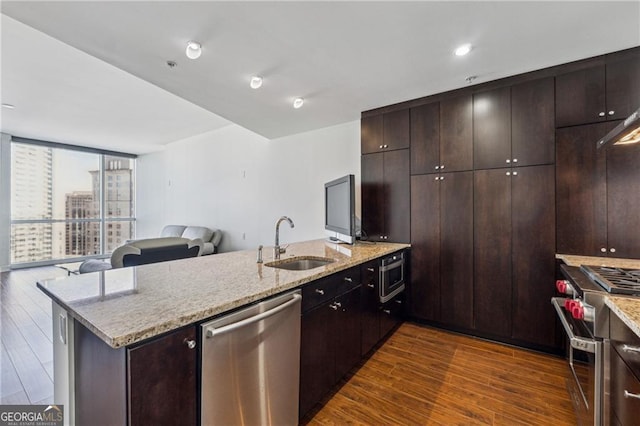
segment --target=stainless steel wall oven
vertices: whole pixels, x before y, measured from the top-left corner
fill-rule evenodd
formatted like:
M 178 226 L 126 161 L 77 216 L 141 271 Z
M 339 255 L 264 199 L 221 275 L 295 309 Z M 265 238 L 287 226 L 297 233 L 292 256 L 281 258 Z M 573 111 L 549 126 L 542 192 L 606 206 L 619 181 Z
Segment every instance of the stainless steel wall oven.
M 402 292 L 405 288 L 405 263 L 404 252 L 397 252 L 381 259 L 381 262 L 379 270 L 380 278 L 379 283 L 379 290 L 380 302 L 384 303 L 391 299 L 396 295 Z

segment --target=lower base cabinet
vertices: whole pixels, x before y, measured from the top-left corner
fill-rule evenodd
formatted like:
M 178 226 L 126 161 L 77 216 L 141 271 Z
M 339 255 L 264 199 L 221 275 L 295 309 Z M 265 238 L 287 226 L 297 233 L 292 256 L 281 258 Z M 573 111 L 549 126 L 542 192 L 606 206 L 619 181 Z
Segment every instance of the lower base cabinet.
M 405 296 L 404 292 L 399 294 L 381 306 L 380 312 L 380 337 L 381 339 L 393 330 L 403 321 L 405 301 Z
M 610 424 L 627 426 L 632 425 L 637 425 L 640 417 L 640 338 L 615 315 L 611 312 L 610 319 L 610 335 L 611 339 L 610 358 L 610 419 Z
M 299 414 L 301 418 L 319 402 L 345 374 L 349 372 L 361 359 L 361 321 L 360 272 L 358 266 L 317 281 L 308 285 L 303 288 L 303 309 L 301 321 L 300 385 Z

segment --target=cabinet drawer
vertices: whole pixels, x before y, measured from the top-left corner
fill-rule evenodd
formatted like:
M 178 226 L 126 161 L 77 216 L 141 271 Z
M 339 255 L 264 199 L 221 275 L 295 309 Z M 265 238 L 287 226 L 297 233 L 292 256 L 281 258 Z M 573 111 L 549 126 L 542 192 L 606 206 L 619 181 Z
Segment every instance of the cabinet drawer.
M 338 281 L 333 275 L 311 282 L 302 288 L 302 303 L 301 308 L 302 312 L 306 312 L 321 304 L 334 298 L 337 294 L 337 287 Z
M 628 395 L 631 394 L 640 397 L 640 383 L 627 366 L 616 350 L 611 350 L 611 404 L 612 418 L 616 418 L 623 425 L 630 425 L 637 424 L 637 421 L 640 416 L 640 399 Z
M 640 339 L 613 311 L 610 316 L 610 335 L 611 343 L 621 357 L 636 376 L 636 377 L 640 378 Z
M 339 272 L 335 274 L 334 278 L 336 282 L 336 295 L 342 294 L 360 285 L 360 280 L 361 276 L 359 267 L 355 267 Z

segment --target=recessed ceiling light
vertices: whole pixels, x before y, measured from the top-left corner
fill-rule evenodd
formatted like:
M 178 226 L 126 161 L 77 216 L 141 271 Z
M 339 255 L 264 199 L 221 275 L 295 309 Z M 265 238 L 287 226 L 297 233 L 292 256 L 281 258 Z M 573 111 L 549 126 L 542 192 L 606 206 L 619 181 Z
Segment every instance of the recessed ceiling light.
M 293 103 L 293 107 L 296 109 L 298 109 L 302 107 L 304 103 L 304 99 L 300 97 L 299 97 L 295 99 Z
M 2 107 L 4 108 L 11 109 L 15 109 L 15 106 L 11 104 L 3 103 L 2 102 Z
M 454 52 L 456 56 L 463 56 L 468 54 L 472 49 L 472 45 L 470 44 L 464 44 L 460 46 L 454 51 Z
M 259 76 L 253 76 L 251 79 L 250 83 L 250 87 L 253 89 L 257 89 L 261 87 L 263 83 L 263 78 Z
M 200 57 L 202 52 L 201 44 L 198 42 L 194 41 L 190 41 L 187 43 L 186 52 L 186 56 L 191 59 L 196 59 Z

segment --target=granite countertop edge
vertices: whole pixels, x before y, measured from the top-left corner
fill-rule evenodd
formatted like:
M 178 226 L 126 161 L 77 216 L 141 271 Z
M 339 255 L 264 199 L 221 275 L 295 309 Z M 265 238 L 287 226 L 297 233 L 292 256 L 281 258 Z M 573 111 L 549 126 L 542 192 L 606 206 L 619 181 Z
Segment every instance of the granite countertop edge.
M 605 299 L 605 303 L 622 321 L 626 325 L 640 338 L 640 299 L 627 297 L 607 296 Z
M 82 303 L 66 300 L 59 290 L 66 284 L 73 285 L 73 281 L 66 278 L 42 281 L 37 283 L 38 288 L 64 309 L 77 321 L 114 349 L 126 347 L 183 327 L 199 322 L 296 288 L 308 283 L 405 248 L 410 248 L 410 244 L 378 243 L 376 245 L 350 246 L 347 250 L 354 250 L 354 257 L 337 255 L 338 259 L 327 267 L 320 268 L 316 271 L 310 270 L 297 272 L 279 270 L 261 266 L 266 275 L 280 272 L 280 277 L 285 276 L 283 280 L 270 285 L 267 277 L 266 283 L 259 291 L 242 293 L 239 297 L 221 297 L 221 302 L 196 306 L 175 316 L 166 317 L 159 319 L 150 319 L 147 325 L 132 324 L 131 331 L 122 332 L 110 330 L 110 321 L 91 319 L 93 307 L 101 308 L 100 302 Z M 237 260 L 238 268 L 255 267 L 255 251 L 228 252 L 227 257 L 233 263 Z M 334 246 L 322 240 L 315 240 L 291 244 L 292 255 L 305 256 L 305 248 L 312 247 L 317 250 L 319 247 Z M 189 266 L 197 267 L 199 263 L 214 262 L 223 257 L 215 259 L 215 255 L 203 257 L 163 263 L 169 263 L 189 261 Z M 230 281 L 230 283 L 221 283 L 223 296 L 226 290 L 232 293 L 236 284 Z M 124 269 L 143 268 L 148 271 L 162 267 L 162 263 Z M 113 312 L 113 315 L 126 315 L 127 312 Z M 251 255 L 251 264 L 246 260 Z M 118 301 L 111 300 L 112 305 Z M 86 275 L 101 274 L 98 272 Z M 261 276 L 259 281 L 263 281 Z

